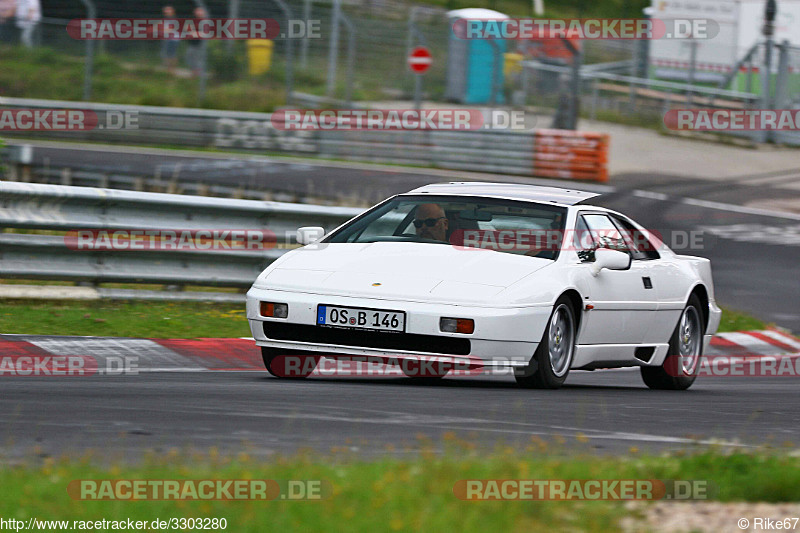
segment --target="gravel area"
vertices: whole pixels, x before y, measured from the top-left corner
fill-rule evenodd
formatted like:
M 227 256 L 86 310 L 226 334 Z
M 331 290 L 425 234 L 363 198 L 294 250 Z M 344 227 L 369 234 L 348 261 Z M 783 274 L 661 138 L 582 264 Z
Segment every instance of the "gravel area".
M 708 501 L 676 502 L 661 501 L 652 503 L 631 502 L 627 507 L 631 515 L 623 520 L 623 531 L 630 532 L 652 531 L 673 533 L 681 532 L 720 533 L 742 531 L 800 531 L 800 503 L 782 503 L 778 504 L 738 502 L 725 503 Z M 642 519 L 636 519 L 634 515 L 640 515 Z M 776 521 L 782 521 L 779 526 Z

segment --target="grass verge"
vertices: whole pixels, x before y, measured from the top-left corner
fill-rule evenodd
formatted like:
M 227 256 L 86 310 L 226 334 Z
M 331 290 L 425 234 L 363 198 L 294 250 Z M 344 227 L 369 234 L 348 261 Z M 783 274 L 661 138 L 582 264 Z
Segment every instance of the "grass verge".
M 162 338 L 231 337 L 251 336 L 245 314 L 244 305 L 203 302 L 190 302 L 80 301 L 14 300 L 0 300 L 0 333 L 18 333 L 42 335 L 79 335 Z M 724 309 L 719 332 L 766 329 L 767 324 L 742 312 Z
M 2 300 L 0 304 L 0 332 L 48 335 L 82 335 L 128 337 L 176 338 L 215 337 L 226 338 L 250 336 L 244 305 L 203 302 L 92 301 Z
M 800 458 L 783 453 L 724 453 L 718 449 L 690 455 L 642 455 L 632 451 L 627 457 L 578 456 L 566 459 L 548 451 L 546 442 L 534 437 L 525 451 L 509 448 L 480 454 L 470 444 L 445 433 L 446 451 L 440 455 L 424 448 L 421 454 L 405 459 L 389 457 L 367 462 L 346 454 L 319 456 L 305 453 L 290 457 L 272 457 L 269 462 L 254 461 L 245 452 L 234 458 L 222 457 L 216 450 L 188 455 L 174 451 L 146 456 L 139 466 L 119 465 L 104 468 L 94 465 L 91 456 L 75 459 L 37 459 L 26 465 L 0 467 L 0 516 L 19 519 L 80 520 L 121 519 L 146 520 L 178 518 L 226 518 L 229 531 L 241 532 L 270 530 L 347 531 L 601 531 L 618 530 L 622 519 L 632 514 L 622 501 L 462 501 L 454 495 L 454 486 L 458 480 L 480 479 L 536 480 L 705 480 L 715 501 L 800 502 Z M 92 501 L 72 499 L 66 491 L 70 481 L 83 479 L 190 480 L 214 479 L 321 480 L 329 494 L 317 501 L 123 501 Z
M 721 322 L 719 328 L 719 332 L 745 331 L 758 330 L 764 330 L 768 325 L 762 321 L 752 316 L 742 312 L 725 308 L 723 311 Z

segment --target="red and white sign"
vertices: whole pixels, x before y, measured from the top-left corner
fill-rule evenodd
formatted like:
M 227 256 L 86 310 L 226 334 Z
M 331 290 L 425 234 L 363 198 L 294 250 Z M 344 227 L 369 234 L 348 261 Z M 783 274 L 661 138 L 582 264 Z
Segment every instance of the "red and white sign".
M 411 70 L 417 74 L 421 74 L 428 70 L 432 63 L 432 56 L 429 50 L 425 47 L 416 47 L 411 52 L 408 58 L 408 64 Z

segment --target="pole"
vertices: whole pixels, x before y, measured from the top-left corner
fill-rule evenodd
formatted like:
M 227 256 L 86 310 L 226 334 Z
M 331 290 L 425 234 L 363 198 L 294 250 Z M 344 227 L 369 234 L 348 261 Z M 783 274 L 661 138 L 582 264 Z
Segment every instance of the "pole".
M 292 19 L 292 14 L 287 4 L 282 0 L 274 0 L 284 14 L 286 21 L 287 31 L 285 39 L 286 39 L 286 71 L 285 75 L 286 89 L 286 99 L 287 105 L 292 103 L 293 97 L 293 52 L 292 39 L 288 33 L 289 24 Z
M 767 109 L 771 108 L 771 72 L 774 26 L 774 21 L 777 10 L 776 0 L 767 0 L 765 4 L 765 13 L 764 18 L 765 22 L 763 27 L 762 32 L 765 37 L 765 44 L 764 63 L 761 74 L 762 88 L 762 109 Z M 761 142 L 768 142 L 771 136 L 771 132 L 767 130 L 763 132 Z
M 229 0 L 229 6 L 228 15 L 229 19 L 235 19 L 239 17 L 239 8 L 240 4 L 239 0 Z M 229 57 L 233 56 L 234 46 L 234 40 L 226 40 L 226 52 Z
M 421 109 L 421 103 L 422 81 L 422 74 L 418 73 L 415 73 L 415 89 L 414 94 L 415 110 L 419 112 Z
M 86 40 L 86 52 L 84 74 L 83 101 L 89 101 L 91 98 L 94 54 L 95 44 L 94 40 Z M 88 18 L 92 19 L 97 18 L 97 14 L 95 4 L 90 0 L 82 0 L 82 3 L 86 6 Z
M 693 91 L 692 89 L 695 81 L 696 69 L 696 63 L 698 42 L 694 39 L 690 41 L 690 63 L 688 83 L 690 87 L 687 94 L 688 99 L 687 100 L 690 107 L 693 103 Z
M 410 8 L 407 28 L 406 51 L 406 57 L 409 56 L 414 46 L 414 40 L 415 36 L 418 32 L 415 23 L 416 14 L 419 9 L 419 6 L 413 6 Z M 414 73 L 409 71 L 412 75 Z
M 577 130 L 578 126 L 580 99 L 580 70 L 582 62 L 582 53 L 580 49 L 576 47 L 573 59 L 571 83 L 571 93 L 570 118 L 570 130 Z
M 352 103 L 352 92 L 354 77 L 354 68 L 356 45 L 356 28 L 352 21 L 346 16 L 344 14 L 340 14 L 340 18 L 341 20 L 347 28 L 348 34 L 348 52 L 347 61 L 346 84 L 346 102 L 349 107 Z
M 311 16 L 311 0 L 304 0 L 304 18 L 306 26 L 306 32 L 304 38 L 302 42 L 301 55 L 301 65 L 303 69 L 307 68 L 308 52 L 309 40 L 308 31 L 309 23 Z
M 423 46 L 427 46 L 427 40 L 423 32 L 417 28 L 413 21 L 409 21 L 409 48 L 406 57 L 410 57 L 411 52 L 414 40 L 413 37 L 416 36 L 416 38 Z M 415 108 L 418 112 L 421 108 L 421 99 L 422 85 L 421 74 L 413 72 L 409 67 L 409 71 L 412 72 L 415 77 L 415 88 L 414 92 Z
M 204 40 L 202 40 L 199 45 L 200 59 L 199 57 L 200 67 L 200 74 L 198 78 L 198 105 L 201 106 L 205 98 L 207 78 L 208 77 L 207 68 L 208 42 Z M 194 0 L 195 7 L 203 10 L 205 18 L 211 18 L 211 15 L 204 1 L 205 0 Z
M 567 115 L 565 129 L 577 130 L 579 114 L 580 92 L 580 71 L 582 60 L 581 50 L 570 40 L 562 37 L 561 40 L 567 48 L 572 54 L 572 64 L 570 84 L 569 106 L 569 111 Z
M 784 40 L 777 45 L 778 51 L 778 59 L 777 76 L 775 82 L 775 86 L 773 103 L 776 108 L 780 109 L 790 107 L 790 101 L 788 97 L 789 63 L 791 50 L 791 46 L 789 40 Z
M 329 53 L 326 94 L 329 97 L 333 97 L 335 88 L 338 54 L 339 32 L 339 20 L 341 12 L 341 0 L 333 0 L 333 8 L 331 24 L 331 31 L 329 45 Z

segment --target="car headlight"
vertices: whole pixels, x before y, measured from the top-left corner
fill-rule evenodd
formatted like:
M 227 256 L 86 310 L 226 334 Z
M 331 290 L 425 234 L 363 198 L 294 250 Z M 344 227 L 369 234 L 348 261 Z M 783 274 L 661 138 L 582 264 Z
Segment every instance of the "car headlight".
M 448 318 L 442 317 L 440 320 L 440 329 L 442 332 L 453 333 L 472 334 L 474 331 L 474 320 L 465 318 Z
M 260 312 L 261 316 L 265 317 L 280 318 L 288 318 L 288 304 L 282 303 L 276 303 L 260 301 Z

